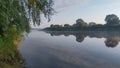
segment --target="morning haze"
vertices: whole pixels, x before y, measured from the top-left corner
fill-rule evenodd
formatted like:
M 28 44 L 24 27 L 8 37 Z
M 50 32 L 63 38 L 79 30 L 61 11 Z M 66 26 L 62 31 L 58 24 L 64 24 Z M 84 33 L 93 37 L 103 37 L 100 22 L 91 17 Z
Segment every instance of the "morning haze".
M 118 0 L 55 0 L 55 4 L 54 7 L 57 13 L 56 14 L 52 16 L 52 18 L 51 22 L 47 23 L 47 21 L 42 21 L 44 22 L 40 24 L 42 25 L 38 27 L 42 28 L 47 27 L 51 25 L 52 24 L 71 24 L 75 23 L 75 21 L 79 18 L 81 18 L 87 22 L 87 23 L 92 22 L 96 22 L 98 24 L 105 24 L 105 21 L 104 20 L 106 15 L 110 14 L 114 14 L 118 15 L 119 18 L 120 14 L 119 12 L 120 12 L 118 5 L 119 7 L 120 5 L 120 1 Z
M 120 7 L 119 9 L 120 4 L 120 0 L 0 0 L 0 68 L 120 68 Z

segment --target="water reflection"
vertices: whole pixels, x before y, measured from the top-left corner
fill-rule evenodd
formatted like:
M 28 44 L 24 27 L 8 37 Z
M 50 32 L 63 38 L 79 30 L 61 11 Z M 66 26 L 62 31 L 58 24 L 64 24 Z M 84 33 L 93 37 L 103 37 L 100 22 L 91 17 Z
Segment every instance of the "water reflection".
M 118 46 L 120 35 L 120 33 L 111 32 L 50 32 L 50 31 L 46 33 L 41 31 L 32 31 L 25 39 L 21 44 L 19 49 L 25 60 L 26 65 L 24 66 L 27 68 L 119 68 L 120 66 L 120 43 Z M 51 34 L 52 36 L 48 35 Z M 64 34 L 66 36 L 63 36 Z M 62 36 L 60 36 L 61 34 Z M 108 48 L 109 47 L 111 48 Z
M 48 33 L 52 36 L 58 36 L 63 35 L 67 37 L 67 36 L 72 35 L 76 37 L 76 41 L 82 43 L 85 39 L 86 37 L 95 38 L 105 38 L 106 40 L 104 42 L 106 46 L 107 47 L 111 47 L 112 48 L 116 47 L 119 43 L 120 39 L 120 32 L 115 32 L 103 31 L 93 32 L 95 31 L 83 32 L 75 32 L 69 31 L 71 32 L 67 32 L 63 31 L 65 32 L 61 31 L 46 31 L 46 33 Z
M 112 48 L 117 46 L 119 42 L 119 39 L 116 39 L 120 37 L 115 38 L 117 37 L 109 37 L 111 38 L 106 38 L 105 43 L 107 47 L 112 47 Z
M 78 34 L 74 35 L 76 37 L 76 41 L 82 43 L 83 42 L 85 37 L 87 36 L 83 35 L 76 35 Z

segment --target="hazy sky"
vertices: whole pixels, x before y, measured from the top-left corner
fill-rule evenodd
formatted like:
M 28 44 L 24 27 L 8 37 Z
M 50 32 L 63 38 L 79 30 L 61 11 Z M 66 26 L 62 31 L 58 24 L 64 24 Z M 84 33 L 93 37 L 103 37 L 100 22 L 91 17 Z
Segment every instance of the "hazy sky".
M 119 18 L 120 14 L 120 0 L 54 0 L 55 2 L 54 7 L 57 13 L 53 16 L 52 17 L 50 22 L 48 22 L 43 19 L 45 21 L 42 21 L 41 25 L 38 27 L 43 28 L 49 26 L 51 24 L 63 24 L 68 23 L 66 24 L 71 24 L 75 23 L 76 19 L 79 19 L 80 18 L 89 23 L 90 22 L 94 22 L 103 24 L 105 23 L 104 20 L 106 15 L 111 14 L 116 14 Z

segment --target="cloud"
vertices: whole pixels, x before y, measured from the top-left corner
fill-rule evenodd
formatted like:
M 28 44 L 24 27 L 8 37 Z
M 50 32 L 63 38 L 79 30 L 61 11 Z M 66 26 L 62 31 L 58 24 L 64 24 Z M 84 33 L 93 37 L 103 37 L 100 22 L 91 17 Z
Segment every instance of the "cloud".
M 57 12 L 61 12 L 60 11 L 69 9 L 69 8 L 74 6 L 77 5 L 82 5 L 88 2 L 90 0 L 55 0 L 55 4 L 54 7 Z

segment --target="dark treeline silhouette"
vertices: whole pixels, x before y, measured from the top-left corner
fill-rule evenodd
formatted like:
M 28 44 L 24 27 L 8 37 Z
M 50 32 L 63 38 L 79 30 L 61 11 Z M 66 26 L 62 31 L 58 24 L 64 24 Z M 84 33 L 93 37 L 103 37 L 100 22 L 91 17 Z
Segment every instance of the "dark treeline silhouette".
M 48 33 L 52 36 L 58 36 L 62 35 L 67 36 L 72 35 L 76 37 L 76 41 L 82 43 L 86 37 L 95 38 L 105 38 L 106 40 L 104 42 L 107 47 L 109 47 L 113 48 L 117 46 L 120 41 L 120 32 L 114 31 L 115 32 L 105 31 L 83 31 L 85 32 L 81 31 L 82 32 L 78 31 L 46 31 L 46 33 Z
M 71 25 L 67 24 L 61 25 L 55 25 L 51 24 L 50 27 L 45 28 L 44 30 L 60 31 L 78 31 L 82 30 L 86 31 L 84 30 L 88 31 L 95 30 L 93 31 L 97 30 L 102 31 L 100 30 L 108 31 L 115 30 L 119 30 L 120 28 L 120 22 L 119 17 L 116 16 L 118 15 L 112 14 L 108 15 L 107 15 L 105 19 L 106 24 L 97 24 L 94 22 L 89 22 L 89 24 L 87 24 L 84 20 L 80 19 L 77 19 L 75 24 Z

